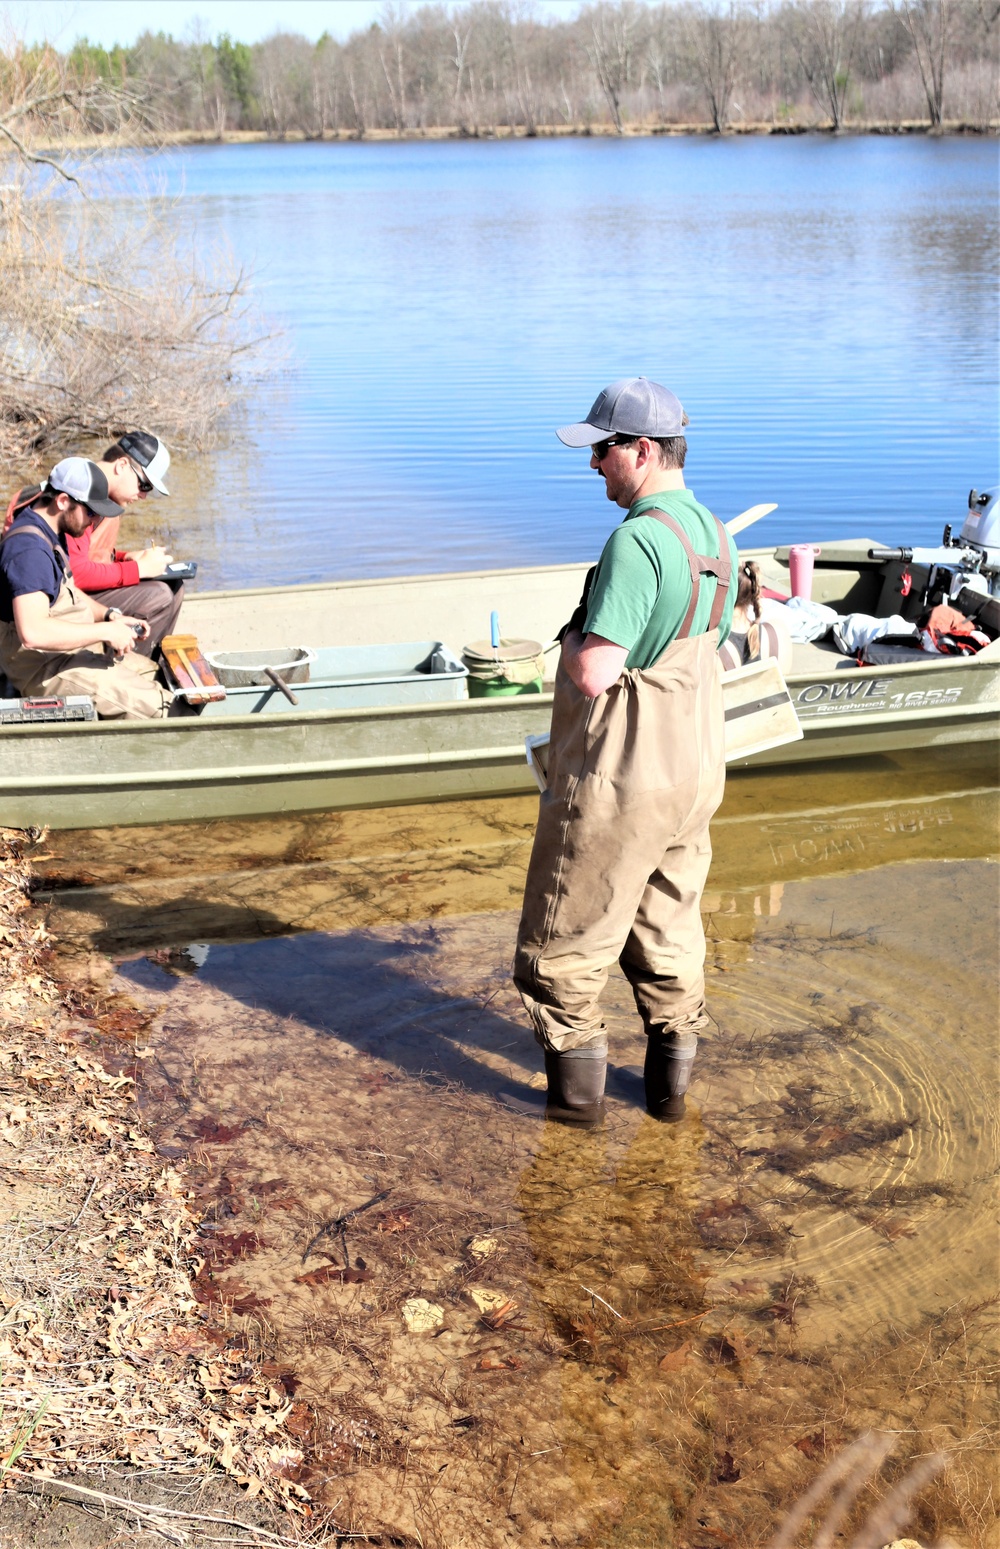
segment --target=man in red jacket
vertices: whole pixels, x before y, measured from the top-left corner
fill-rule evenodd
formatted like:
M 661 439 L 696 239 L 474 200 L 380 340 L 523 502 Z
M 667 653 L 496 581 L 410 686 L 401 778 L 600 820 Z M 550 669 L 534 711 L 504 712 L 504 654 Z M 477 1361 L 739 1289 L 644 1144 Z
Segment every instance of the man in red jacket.
M 140 653 L 151 657 L 164 636 L 174 632 L 183 600 L 183 584 L 158 580 L 173 557 L 160 544 L 137 552 L 116 549 L 120 517 L 105 517 L 78 535 L 66 534 L 66 543 L 74 584 L 98 603 L 123 614 L 146 620 L 150 632 L 135 647 Z M 170 464 L 170 453 L 159 439 L 146 431 L 126 432 L 110 446 L 97 464 L 107 481 L 110 501 L 126 507 L 154 492 L 163 496 L 169 495 L 164 479 Z M 18 510 L 24 509 L 38 493 L 37 487 L 20 491 L 8 508 L 6 528 Z
M 137 551 L 122 551 L 114 548 L 121 518 L 108 518 L 76 538 L 66 539 L 74 581 L 98 603 L 148 621 L 150 634 L 135 649 L 151 657 L 165 635 L 174 634 L 183 599 L 183 584 L 158 580 L 173 557 L 160 545 Z M 164 443 L 145 431 L 126 432 L 105 451 L 98 465 L 106 476 L 111 500 L 126 507 L 154 492 L 164 497 L 170 493 L 163 481 L 171 460 Z

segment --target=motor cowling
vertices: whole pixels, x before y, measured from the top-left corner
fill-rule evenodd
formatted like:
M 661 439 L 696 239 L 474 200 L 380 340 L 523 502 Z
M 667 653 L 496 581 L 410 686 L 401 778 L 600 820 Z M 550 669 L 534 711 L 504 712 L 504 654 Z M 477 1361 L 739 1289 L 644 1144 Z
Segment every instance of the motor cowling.
M 992 566 L 1000 565 L 1000 489 L 996 488 L 981 492 L 970 490 L 968 512 L 959 537 L 959 544 L 966 544 L 981 549 L 994 551 L 987 557 Z

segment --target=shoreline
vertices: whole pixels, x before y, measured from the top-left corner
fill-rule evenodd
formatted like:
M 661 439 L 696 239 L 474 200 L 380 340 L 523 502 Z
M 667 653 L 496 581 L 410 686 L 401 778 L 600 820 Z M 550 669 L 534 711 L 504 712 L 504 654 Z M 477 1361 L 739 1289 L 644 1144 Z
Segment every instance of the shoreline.
M 0 1520 L 5 1544 L 49 1544 L 79 1525 L 79 1511 L 103 1508 L 108 1537 L 87 1543 L 112 1543 L 126 1523 L 132 1531 L 174 1530 L 184 1517 L 185 1542 L 202 1542 L 201 1525 L 213 1518 L 243 1529 L 245 1543 L 291 1543 L 296 1518 L 313 1514 L 305 1479 L 311 1416 L 266 1368 L 267 1324 L 258 1317 L 248 1326 L 233 1286 L 215 1277 L 214 1241 L 203 1233 L 204 1214 L 184 1161 L 158 1155 L 139 1103 L 150 1018 L 109 986 L 114 966 L 100 955 L 57 956 L 33 898 L 33 858 L 44 849 L 45 832 L 0 829 L 0 1349 L 5 1395 L 0 1417 Z
M 835 128 L 829 123 L 751 121 L 726 126 L 722 134 L 707 122 L 624 126 L 619 132 L 611 123 L 584 125 L 493 126 L 471 130 L 458 126 L 434 126 L 403 130 L 373 128 L 362 131 L 335 128 L 314 136 L 295 128 L 280 134 L 264 130 L 225 130 L 220 133 L 199 129 L 174 130 L 149 139 L 148 143 L 130 142 L 129 149 L 164 149 L 176 146 L 205 146 L 259 144 L 366 144 L 448 142 L 490 142 L 539 139 L 635 139 L 700 137 L 719 139 L 755 137 L 799 137 L 808 135 L 836 138 L 931 136 L 935 138 L 1000 137 L 1000 119 L 992 119 L 983 125 L 964 120 L 948 120 L 937 128 L 925 119 L 897 121 L 864 121 Z M 45 153 L 119 148 L 113 136 L 72 136 L 56 141 L 40 141 L 38 148 Z

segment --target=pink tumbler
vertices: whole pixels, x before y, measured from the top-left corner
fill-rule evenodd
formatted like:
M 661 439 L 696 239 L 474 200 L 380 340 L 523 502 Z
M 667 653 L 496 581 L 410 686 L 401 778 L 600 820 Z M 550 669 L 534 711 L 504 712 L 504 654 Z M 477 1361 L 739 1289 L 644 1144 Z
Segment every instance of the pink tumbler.
M 811 600 L 814 559 L 821 554 L 821 548 L 810 543 L 791 546 L 789 552 L 789 561 L 792 595 Z

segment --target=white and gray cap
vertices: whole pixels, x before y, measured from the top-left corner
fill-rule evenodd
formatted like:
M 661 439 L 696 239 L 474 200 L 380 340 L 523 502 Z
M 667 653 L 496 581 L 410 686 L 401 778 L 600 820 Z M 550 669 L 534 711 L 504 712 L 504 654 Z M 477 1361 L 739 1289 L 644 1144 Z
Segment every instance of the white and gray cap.
M 649 437 L 655 439 L 663 439 L 683 435 L 687 417 L 681 404 L 674 394 L 659 384 L 642 377 L 634 377 L 613 382 L 599 394 L 584 421 L 557 429 L 556 434 L 565 445 L 572 447 L 588 447 L 616 435 Z
M 83 457 L 68 457 L 59 462 L 48 475 L 45 487 L 49 490 L 64 493 L 99 517 L 110 517 L 119 515 L 124 508 L 110 499 L 107 479 L 98 465 Z
M 144 431 L 132 431 L 119 436 L 118 443 L 133 461 L 141 466 L 146 477 L 158 493 L 165 496 L 169 495 L 169 491 L 163 482 L 170 465 L 170 454 L 166 447 L 156 436 Z

